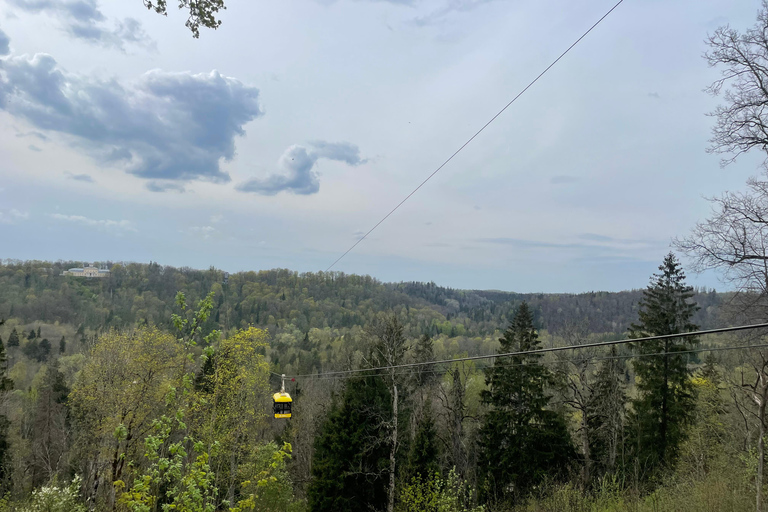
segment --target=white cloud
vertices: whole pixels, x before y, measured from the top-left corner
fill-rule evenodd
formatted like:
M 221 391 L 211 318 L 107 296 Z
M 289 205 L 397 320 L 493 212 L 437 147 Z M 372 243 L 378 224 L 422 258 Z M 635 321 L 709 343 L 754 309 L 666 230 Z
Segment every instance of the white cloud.
M 203 239 L 207 239 L 211 237 L 211 235 L 217 230 L 212 226 L 194 226 L 189 228 L 189 232 L 197 235 L 202 236 Z
M 82 224 L 89 226 L 103 228 L 109 230 L 114 230 L 137 231 L 128 220 L 121 220 L 117 221 L 108 219 L 102 220 L 92 219 L 84 216 L 76 215 L 66 215 L 57 213 L 51 215 L 52 218 L 63 221 Z
M 27 220 L 29 217 L 29 212 L 22 212 L 16 209 L 11 209 L 6 211 L 0 210 L 0 223 L 5 224 L 13 224 L 19 221 Z M 1 191 L 5 189 L 0 189 Z

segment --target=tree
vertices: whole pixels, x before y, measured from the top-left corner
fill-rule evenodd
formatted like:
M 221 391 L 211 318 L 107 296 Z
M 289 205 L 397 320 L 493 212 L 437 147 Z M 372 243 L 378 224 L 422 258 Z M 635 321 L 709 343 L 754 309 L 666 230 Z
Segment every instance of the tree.
M 602 474 L 612 474 L 616 471 L 618 450 L 621 445 L 621 436 L 624 429 L 626 394 L 624 382 L 625 363 L 618 359 L 616 347 L 612 345 L 608 358 L 602 362 L 594 379 L 593 391 L 589 408 L 591 415 L 588 421 L 590 425 L 590 451 L 597 466 L 597 471 Z
M 768 115 L 765 110 L 768 105 L 768 89 L 765 83 L 768 66 L 768 1 L 763 0 L 761 9 L 758 13 L 756 24 L 742 33 L 726 25 L 718 28 L 706 41 L 710 49 L 704 54 L 709 65 L 720 69 L 722 77 L 710 85 L 707 90 L 713 95 L 717 95 L 723 91 L 726 104 L 718 106 L 711 114 L 716 120 L 708 152 L 730 155 L 722 161 L 723 166 L 733 162 L 738 156 L 755 148 L 764 151 L 768 150 Z
M 388 440 L 389 448 L 389 479 L 387 512 L 394 512 L 395 492 L 396 464 L 398 447 L 399 405 L 401 387 L 400 383 L 401 377 L 397 375 L 394 366 L 402 363 L 407 349 L 406 340 L 403 331 L 403 326 L 394 314 L 386 318 L 379 319 L 369 327 L 369 332 L 374 336 L 373 351 L 373 361 L 376 366 L 388 367 L 385 379 L 390 390 L 391 404 L 391 416 L 387 422 L 385 431 L 389 432 Z
M 11 332 L 8 339 L 8 347 L 18 347 L 20 344 L 19 336 L 15 328 L 11 331 Z
M 59 353 L 61 354 L 65 354 L 66 352 L 66 341 L 64 336 L 62 336 L 59 343 Z
M 721 280 L 737 291 L 735 295 L 723 309 L 723 316 L 738 323 L 763 322 L 768 312 L 768 181 L 749 178 L 747 191 L 742 193 L 725 192 L 721 197 L 709 199 L 714 208 L 709 218 L 697 224 L 689 236 L 675 241 L 675 245 L 692 258 L 694 271 L 716 270 Z M 764 439 L 768 429 L 766 410 L 768 403 L 768 353 L 761 350 L 750 350 L 743 353 L 746 357 L 741 369 L 741 378 L 734 381 L 732 385 L 747 396 L 756 409 L 754 416 L 758 427 L 756 487 L 756 509 L 762 511 L 762 495 L 765 449 Z M 754 332 L 740 338 L 746 344 L 766 333 Z
M 47 360 L 50 355 L 51 351 L 51 344 L 49 340 L 45 338 L 39 342 L 38 349 L 38 360 L 42 362 Z
M 8 474 L 7 469 L 9 451 L 8 432 L 10 423 L 5 414 L 0 414 L 0 485 L 4 485 L 7 480 Z M 13 390 L 13 381 L 8 377 L 7 358 L 5 348 L 0 340 L 0 399 L 4 400 L 9 393 Z M 11 336 L 16 332 L 14 328 Z
M 139 459 L 139 454 L 144 452 L 142 445 L 144 438 L 152 432 L 154 423 L 166 410 L 166 398 L 171 389 L 181 383 L 183 366 L 187 361 L 181 343 L 173 336 L 152 328 L 143 328 L 130 333 L 109 332 L 97 340 L 72 389 L 70 401 L 77 424 L 78 446 L 84 453 L 81 460 L 88 462 L 82 469 L 88 498 L 104 498 L 111 509 L 115 502 L 115 483 L 122 480 L 128 462 Z
M 579 426 L 576 432 L 580 438 L 582 462 L 581 475 L 582 479 L 581 484 L 583 489 L 587 489 L 591 482 L 593 461 L 591 452 L 592 424 L 594 397 L 593 366 L 595 355 L 595 349 L 585 348 L 580 350 L 578 359 L 568 358 L 564 373 L 564 378 L 566 385 L 566 393 L 565 403 L 575 410 L 579 417 Z M 563 336 L 568 346 L 577 346 L 587 343 L 589 334 L 586 322 L 582 321 L 578 323 L 570 323 L 565 326 Z
M 387 483 L 389 446 L 385 441 L 388 436 L 380 417 L 390 413 L 389 408 L 391 404 L 389 394 L 383 380 L 369 375 L 347 379 L 341 399 L 335 399 L 326 419 L 315 439 L 315 450 L 312 467 L 312 478 L 308 490 L 308 505 L 313 512 L 364 512 L 383 509 L 388 503 Z
M 546 392 L 554 382 L 554 375 L 540 360 L 540 353 L 495 358 L 493 367 L 486 370 L 486 384 L 490 388 L 481 392 L 481 401 L 489 407 L 480 431 L 479 462 L 480 491 L 487 501 L 515 502 L 526 496 L 531 489 L 545 479 L 557 480 L 564 476 L 575 454 L 564 419 L 557 413 L 547 408 L 552 397 Z M 530 309 L 524 301 L 518 309 L 509 327 L 500 340 L 500 353 L 537 350 L 540 346 Z
M 189 15 L 185 24 L 190 30 L 195 38 L 199 38 L 199 30 L 200 26 L 215 29 L 221 25 L 221 21 L 217 17 L 217 13 L 221 10 L 225 10 L 224 0 L 179 0 L 179 9 L 186 9 Z M 152 10 L 161 15 L 167 15 L 167 0 L 143 0 L 147 9 Z
M 638 357 L 632 363 L 639 381 L 637 385 L 638 397 L 633 401 L 636 453 L 637 461 L 649 468 L 673 465 L 690 419 L 694 401 L 693 390 L 687 365 L 688 354 L 674 354 L 691 350 L 698 342 L 692 337 L 644 341 L 631 344 L 637 354 L 664 354 L 648 357 Z M 698 326 L 690 320 L 699 307 L 690 300 L 693 295 L 693 289 L 685 284 L 685 275 L 681 266 L 674 254 L 670 252 L 659 267 L 660 273 L 653 275 L 639 305 L 638 323 L 630 325 L 629 332 L 631 338 L 679 334 L 698 330 Z
M 69 438 L 67 398 L 70 391 L 65 383 L 64 375 L 59 371 L 58 360 L 54 359 L 45 369 L 45 373 L 41 385 L 37 391 L 37 398 L 33 418 L 32 461 L 33 485 L 37 485 L 52 481 L 58 476 L 63 476 L 66 465 L 65 456 Z
M 216 476 L 215 484 L 225 495 L 230 503 L 234 503 L 235 492 L 239 484 L 240 466 L 249 462 L 249 457 L 253 452 L 251 448 L 259 441 L 258 431 L 264 427 L 267 407 L 264 399 L 269 396 L 269 366 L 259 349 L 268 346 L 268 333 L 253 326 L 236 332 L 231 336 L 220 341 L 216 347 L 206 347 L 204 353 L 203 374 L 198 376 L 196 384 L 197 389 L 191 405 L 190 420 L 194 437 L 204 443 L 211 455 L 209 463 Z M 211 450 L 214 444 L 219 446 L 218 451 Z
M 404 472 L 406 481 L 413 477 L 426 479 L 438 471 L 437 456 L 438 458 L 437 435 L 431 404 L 428 400 L 422 411 L 422 416 L 417 428 L 415 436 L 408 455 L 407 467 Z

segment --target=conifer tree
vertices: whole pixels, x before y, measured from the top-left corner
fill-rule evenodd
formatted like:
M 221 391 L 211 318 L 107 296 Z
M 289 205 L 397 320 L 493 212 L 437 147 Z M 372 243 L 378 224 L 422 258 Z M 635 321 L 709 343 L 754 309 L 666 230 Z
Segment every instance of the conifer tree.
M 62 336 L 59 343 L 59 352 L 60 354 L 64 354 L 66 351 L 66 341 L 64 336 Z
M 513 503 L 525 497 L 530 490 L 545 479 L 556 480 L 563 477 L 575 456 L 575 452 L 564 420 L 561 415 L 547 408 L 551 399 L 547 389 L 554 383 L 553 373 L 541 362 L 540 354 L 526 354 L 495 359 L 493 367 L 486 370 L 486 383 L 490 388 L 481 393 L 481 401 L 489 407 L 480 431 L 479 467 L 480 491 L 487 501 Z M 501 338 L 500 353 L 534 350 L 540 348 L 530 309 L 524 301 L 514 316 L 512 323 Z
M 693 337 L 644 341 L 632 345 L 637 354 L 659 353 L 670 354 L 657 356 L 636 358 L 632 363 L 638 379 L 638 396 L 633 402 L 634 416 L 632 420 L 635 452 L 639 464 L 647 469 L 674 464 L 684 435 L 685 428 L 691 417 L 694 401 L 692 384 L 687 366 L 687 354 L 674 354 L 678 352 L 688 351 L 699 343 Z M 699 308 L 691 299 L 693 295 L 693 289 L 685 284 L 685 273 L 673 253 L 669 253 L 659 267 L 660 273 L 654 274 L 640 302 L 639 321 L 629 327 L 630 337 L 637 337 L 677 334 L 698 330 L 698 326 L 692 323 L 691 318 Z
M 8 346 L 11 347 L 18 347 L 20 344 L 19 336 L 15 328 L 14 328 L 9 336 L 8 342 Z
M 8 472 L 7 472 L 9 448 L 8 433 L 10 422 L 4 414 L 0 414 L 0 488 L 7 489 L 6 483 L 8 480 Z M 5 348 L 0 340 L 0 398 L 4 400 L 4 396 L 13 389 L 13 381 L 8 377 L 7 358 Z M 16 332 L 14 328 L 11 335 Z
M 381 378 L 365 376 L 348 380 L 340 401 L 335 401 L 327 418 L 316 438 L 312 469 L 312 478 L 308 490 L 309 509 L 315 512 L 366 512 L 370 510 L 381 510 L 387 505 L 388 464 L 389 446 L 380 440 L 387 438 L 380 417 L 389 414 L 389 394 Z
M 437 459 L 438 455 L 437 434 L 434 418 L 430 401 L 426 401 L 422 410 L 422 416 L 417 429 L 408 457 L 407 465 L 405 473 L 407 481 L 414 477 L 428 479 L 439 470 Z

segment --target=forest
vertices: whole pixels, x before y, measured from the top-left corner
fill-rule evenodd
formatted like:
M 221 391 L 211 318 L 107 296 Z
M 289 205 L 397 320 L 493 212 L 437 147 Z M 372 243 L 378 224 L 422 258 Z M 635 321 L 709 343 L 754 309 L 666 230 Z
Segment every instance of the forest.
M 749 377 L 751 351 L 729 349 L 754 343 L 757 332 L 733 333 L 440 364 L 432 361 L 693 331 L 727 325 L 738 294 L 692 289 L 676 256 L 669 254 L 645 290 L 558 295 L 454 290 L 427 283 L 381 283 L 370 277 L 332 273 L 303 274 L 282 270 L 228 274 L 213 268 L 201 271 L 150 264 L 101 262 L 111 270 L 109 277 L 92 279 L 60 274 L 75 262 L 5 261 L 0 267 L 0 341 L 2 345 L 2 505 L 6 510 L 365 511 L 642 510 L 673 502 L 683 510 L 752 510 L 761 428 L 753 419 L 763 413 L 737 380 Z M 271 394 L 280 389 L 280 374 L 287 374 L 286 389 L 294 400 L 290 420 L 271 418 Z M 365 371 L 409 363 L 426 363 L 421 366 Z

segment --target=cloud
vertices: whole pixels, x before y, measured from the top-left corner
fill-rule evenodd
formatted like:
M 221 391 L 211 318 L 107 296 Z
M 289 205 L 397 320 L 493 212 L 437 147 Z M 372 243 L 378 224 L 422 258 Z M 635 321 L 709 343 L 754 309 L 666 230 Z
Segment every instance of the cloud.
M 14 224 L 18 221 L 28 220 L 29 216 L 28 212 L 22 212 L 15 209 L 11 209 L 6 211 L 0 210 L 0 224 Z
M 29 136 L 35 137 L 44 142 L 46 142 L 51 139 L 45 135 L 39 132 L 35 131 L 31 131 L 26 133 L 20 132 L 16 134 L 16 137 L 22 138 L 23 137 L 31 137 Z
M 215 214 L 210 217 L 210 223 L 212 224 L 216 224 L 222 222 L 224 218 L 224 216 L 220 214 Z
M 172 191 L 180 193 L 184 193 L 186 190 L 184 186 L 180 183 L 169 181 L 151 181 L 145 184 L 145 188 L 152 192 L 165 192 Z
M 8 36 L 0 29 L 0 56 L 7 56 L 10 52 L 10 40 Z
M 236 189 L 243 192 L 252 192 L 263 195 L 273 195 L 284 191 L 301 195 L 315 194 L 319 191 L 319 177 L 313 169 L 320 158 L 344 162 L 352 166 L 361 165 L 368 160 L 361 159 L 359 148 L 355 145 L 346 142 L 336 143 L 330 143 L 323 141 L 315 141 L 310 144 L 310 148 L 300 145 L 292 145 L 281 156 L 278 163 L 281 173 L 272 174 L 263 179 L 255 178 L 237 185 Z
M 63 173 L 70 179 L 77 181 L 87 182 L 92 183 L 95 181 L 93 179 L 90 175 L 86 174 L 75 174 L 68 172 Z
M 656 92 L 650 92 L 649 94 L 648 92 L 648 97 L 650 97 L 656 99 L 660 99 L 660 95 Z
M 585 240 L 599 242 L 612 242 L 617 240 L 613 238 L 608 236 L 591 233 L 585 233 L 578 235 L 578 238 Z
M 80 224 L 88 226 L 102 228 L 110 230 L 116 230 L 137 231 L 132 226 L 130 221 L 126 220 L 114 221 L 116 220 L 97 220 L 78 215 L 66 215 L 57 213 L 55 214 L 51 214 L 51 217 L 58 220 Z
M 103 80 L 66 73 L 49 54 L 37 54 L 33 56 L 10 57 L 0 61 L 0 108 L 30 123 L 39 130 L 54 131 L 72 136 L 79 146 L 83 146 L 104 163 L 115 165 L 139 177 L 154 180 L 205 180 L 215 182 L 229 182 L 231 177 L 219 168 L 220 159 L 231 160 L 235 154 L 235 137 L 244 135 L 243 126 L 263 114 L 258 102 L 259 90 L 213 71 L 207 74 L 173 73 L 156 70 L 147 73 L 134 83 L 123 84 L 113 80 Z M 172 187 L 149 184 L 147 188 L 167 190 Z
M 30 145 L 29 144 L 28 149 L 35 152 L 41 152 L 42 150 L 42 149 L 34 145 Z
M 135 44 L 141 46 L 153 47 L 155 44 L 143 30 L 140 23 L 132 17 L 114 21 L 114 28 L 109 28 L 105 25 L 108 21 L 106 16 L 100 11 L 97 0 L 9 0 L 10 4 L 23 11 L 36 14 L 45 14 L 58 19 L 61 23 L 64 31 L 73 37 L 89 43 L 123 50 L 125 43 Z
M 414 25 L 421 27 L 438 24 L 444 21 L 446 17 L 456 12 L 468 12 L 495 0 L 450 0 L 442 7 L 424 16 L 417 17 L 413 21 Z M 408 2 L 394 2 L 397 3 L 410 3 Z
M 558 175 L 554 176 L 550 179 L 550 183 L 554 185 L 565 184 L 570 184 L 579 182 L 580 178 L 575 176 L 565 175 Z
M 213 226 L 207 226 L 194 226 L 189 228 L 189 232 L 193 234 L 201 236 L 204 239 L 209 239 L 216 230 Z

